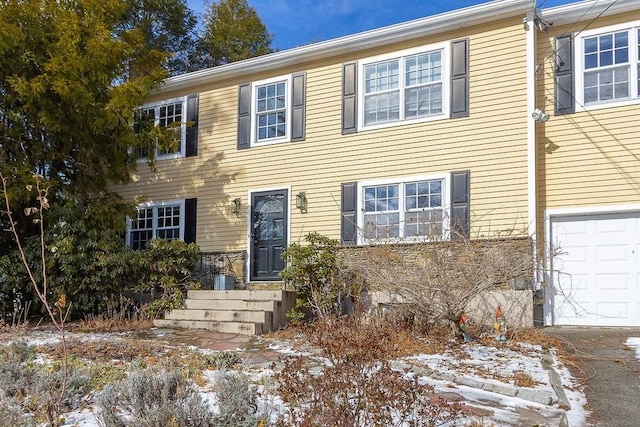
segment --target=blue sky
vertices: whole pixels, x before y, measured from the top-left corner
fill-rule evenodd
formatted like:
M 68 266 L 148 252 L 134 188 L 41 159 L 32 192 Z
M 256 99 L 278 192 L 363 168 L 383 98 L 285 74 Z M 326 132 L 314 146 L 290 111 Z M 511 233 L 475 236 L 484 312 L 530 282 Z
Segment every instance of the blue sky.
M 248 0 L 248 4 L 256 10 L 269 31 L 275 35 L 272 46 L 282 50 L 343 36 L 457 9 L 485 2 L 484 0 L 403 0 L 389 1 L 355 0 Z M 201 13 L 204 9 L 207 0 L 188 0 L 189 7 L 197 13 Z M 573 0 L 536 0 L 539 6 L 550 7 L 569 3 Z

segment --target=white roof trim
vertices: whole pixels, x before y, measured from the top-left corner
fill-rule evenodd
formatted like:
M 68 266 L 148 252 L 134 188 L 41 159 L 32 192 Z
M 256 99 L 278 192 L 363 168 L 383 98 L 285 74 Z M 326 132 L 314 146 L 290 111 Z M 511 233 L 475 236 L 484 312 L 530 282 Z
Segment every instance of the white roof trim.
M 556 25 L 560 25 L 575 22 L 579 20 L 586 21 L 597 17 L 601 14 L 604 16 L 640 10 L 640 3 L 636 0 L 587 0 L 583 1 L 541 10 L 539 14 L 544 19 L 551 22 Z
M 417 38 L 509 17 L 524 14 L 532 8 L 532 0 L 496 0 L 482 4 L 389 26 L 274 53 L 233 63 L 184 74 L 168 78 L 155 93 L 161 93 L 184 89 L 214 81 L 288 66 L 311 60 L 317 60 L 374 47 Z

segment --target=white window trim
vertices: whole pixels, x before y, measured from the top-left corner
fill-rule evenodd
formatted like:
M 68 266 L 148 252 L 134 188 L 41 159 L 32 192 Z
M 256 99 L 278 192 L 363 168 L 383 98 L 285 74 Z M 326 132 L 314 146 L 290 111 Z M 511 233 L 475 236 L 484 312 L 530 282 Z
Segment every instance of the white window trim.
M 575 79 L 575 108 L 576 112 L 593 110 L 639 104 L 640 102 L 640 88 L 638 84 L 638 76 L 637 65 L 640 60 L 638 57 L 638 36 L 637 32 L 640 27 L 640 21 L 634 21 L 628 23 L 599 28 L 579 33 L 575 39 L 574 48 Z M 629 75 L 630 83 L 630 98 L 623 100 L 611 100 L 585 105 L 584 96 L 584 39 L 600 35 L 622 31 L 624 30 L 629 31 L 629 57 L 630 71 Z
M 250 146 L 253 147 L 275 144 L 291 141 L 291 115 L 291 103 L 293 96 L 292 89 L 291 74 L 253 82 L 252 81 L 251 90 L 251 131 Z M 257 87 L 267 84 L 277 83 L 278 82 L 285 82 L 285 92 L 286 96 L 285 101 L 285 106 L 286 128 L 284 137 L 275 138 L 262 141 L 258 141 L 257 136 Z
M 137 209 L 153 208 L 152 225 L 152 239 L 157 238 L 157 208 L 171 206 L 179 206 L 180 210 L 180 215 L 179 240 L 184 240 L 186 214 L 185 213 L 185 199 L 175 199 L 173 200 L 168 200 L 160 202 L 150 202 L 142 203 L 136 206 Z M 127 222 L 126 238 L 127 246 L 132 247 L 132 243 L 131 239 L 132 235 L 132 217 L 127 216 L 126 222 Z
M 184 96 L 160 101 L 143 105 L 141 109 L 147 109 L 160 107 L 165 105 L 182 103 L 182 114 L 180 130 L 180 145 L 177 151 L 173 153 L 158 154 L 158 149 L 156 146 L 156 160 L 162 160 L 180 158 L 185 157 L 186 153 L 186 139 L 187 117 L 187 96 Z M 140 163 L 147 162 L 149 158 L 145 157 L 139 157 L 136 162 Z M 157 126 L 159 121 L 159 116 L 157 113 L 154 118 L 154 126 Z
M 398 126 L 402 125 L 447 119 L 450 118 L 450 88 L 451 84 L 450 80 L 451 76 L 450 65 L 450 43 L 443 42 L 435 44 L 427 45 L 363 59 L 358 62 L 358 97 L 357 101 L 360 106 L 358 109 L 358 130 L 371 130 Z M 401 116 L 405 116 L 402 110 L 404 110 L 404 72 L 405 68 L 403 58 L 416 54 L 432 52 L 438 50 L 442 51 L 442 114 L 408 119 L 402 118 L 396 121 L 367 125 L 364 124 L 365 87 L 365 67 L 374 63 L 394 59 L 399 59 L 400 67 L 400 100 Z
M 386 240 L 365 239 L 361 230 L 364 224 L 364 187 L 383 185 L 393 185 L 397 184 L 401 186 L 399 208 L 401 224 L 404 220 L 404 213 L 405 197 L 404 184 L 419 181 L 442 180 L 442 200 L 443 220 L 442 227 L 443 231 L 442 236 L 443 241 L 450 239 L 450 226 L 449 222 L 451 206 L 450 205 L 450 174 L 446 173 L 434 174 L 399 177 L 401 178 L 378 179 L 358 182 L 357 187 L 357 224 L 358 228 L 357 237 L 357 245 L 363 245 L 381 243 L 390 243 Z M 402 243 L 423 242 L 427 240 L 423 237 L 402 237 L 403 229 L 401 226 L 401 237 L 396 238 L 398 243 Z

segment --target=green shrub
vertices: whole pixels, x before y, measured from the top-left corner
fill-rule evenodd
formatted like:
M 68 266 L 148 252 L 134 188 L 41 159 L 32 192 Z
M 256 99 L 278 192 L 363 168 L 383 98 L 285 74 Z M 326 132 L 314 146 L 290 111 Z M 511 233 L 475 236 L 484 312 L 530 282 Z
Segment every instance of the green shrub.
M 24 408 L 16 400 L 2 396 L 0 396 L 0 420 L 2 421 L 3 425 L 15 427 L 34 427 L 37 425 L 32 414 L 25 413 Z
M 340 245 L 338 241 L 313 232 L 304 237 L 306 244 L 293 243 L 287 247 L 282 256 L 289 264 L 281 273 L 282 278 L 296 291 L 298 295 L 294 309 L 288 315 L 294 321 L 304 319 L 304 310 L 309 309 L 316 315 L 323 316 L 340 314 L 342 310 L 342 305 L 345 298 L 357 298 L 361 290 L 361 283 L 352 277 L 345 276 L 341 271 L 341 264 L 338 255 Z
M 154 239 L 149 242 L 147 250 L 138 252 L 145 272 L 142 280 L 132 289 L 137 292 L 149 292 L 160 297 L 144 307 L 144 313 L 149 317 L 154 318 L 160 316 L 165 310 L 182 307 L 184 302 L 184 294 L 185 286 L 189 283 L 190 277 L 199 259 L 200 252 L 198 246 L 194 243 L 188 243 L 178 240 L 169 241 L 162 239 Z
M 25 414 L 33 414 L 36 420 L 45 421 L 55 426 L 61 413 L 77 408 L 84 398 L 91 390 L 91 376 L 85 366 L 68 365 L 66 381 L 63 368 L 60 362 L 49 365 L 40 364 L 35 362 L 35 348 L 22 341 L 17 341 L 5 346 L 0 347 L 0 389 L 6 398 L 12 402 L 12 413 L 18 413 L 20 409 L 16 409 L 17 404 Z M 63 383 L 65 392 L 61 399 Z
M 192 384 L 178 371 L 158 371 L 150 369 L 138 369 L 133 371 L 127 379 L 118 383 L 108 385 L 97 395 L 96 399 L 99 410 L 97 417 L 100 424 L 105 427 L 136 427 L 140 426 L 153 427 L 178 426 L 191 427 L 214 427 L 214 414 L 207 403 L 203 399 L 196 387 Z
M 251 384 L 248 377 L 244 374 L 233 371 L 220 371 L 216 373 L 215 382 L 218 389 L 216 394 L 219 411 L 219 413 L 216 417 L 216 423 L 220 426 L 233 426 L 242 427 L 256 426 L 260 420 L 256 414 L 257 410 L 256 398 L 257 394 L 256 387 Z
M 156 317 L 165 309 L 178 307 L 183 303 L 182 293 L 183 285 L 195 267 L 199 256 L 199 246 L 178 241 L 152 240 L 146 251 L 134 251 L 123 244 L 124 207 L 101 205 L 87 208 L 85 213 L 79 213 L 77 209 L 61 206 L 53 206 L 47 223 L 51 226 L 45 231 L 49 300 L 52 306 L 62 295 L 71 305 L 71 319 L 81 318 L 89 314 L 114 313 L 124 313 L 131 310 L 131 293 L 150 293 L 161 298 L 149 306 L 144 313 L 150 317 Z M 17 250 L 8 246 L 0 250 L 0 312 L 6 320 L 26 307 L 28 302 L 32 301 L 34 311 L 42 311 L 42 305 L 33 290 Z M 41 283 L 40 241 L 38 236 L 32 236 L 24 240 L 25 254 L 37 281 Z M 110 214 L 115 220 L 121 219 L 120 229 L 107 222 Z

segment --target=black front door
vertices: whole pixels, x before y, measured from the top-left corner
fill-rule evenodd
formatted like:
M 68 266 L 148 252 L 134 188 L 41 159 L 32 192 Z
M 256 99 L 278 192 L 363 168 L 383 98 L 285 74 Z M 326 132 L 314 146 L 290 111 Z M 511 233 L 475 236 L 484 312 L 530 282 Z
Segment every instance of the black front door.
M 277 190 L 273 191 L 252 193 L 251 200 L 251 280 L 280 280 L 279 272 L 284 268 L 285 264 L 280 257 L 287 244 L 287 220 L 288 190 Z

